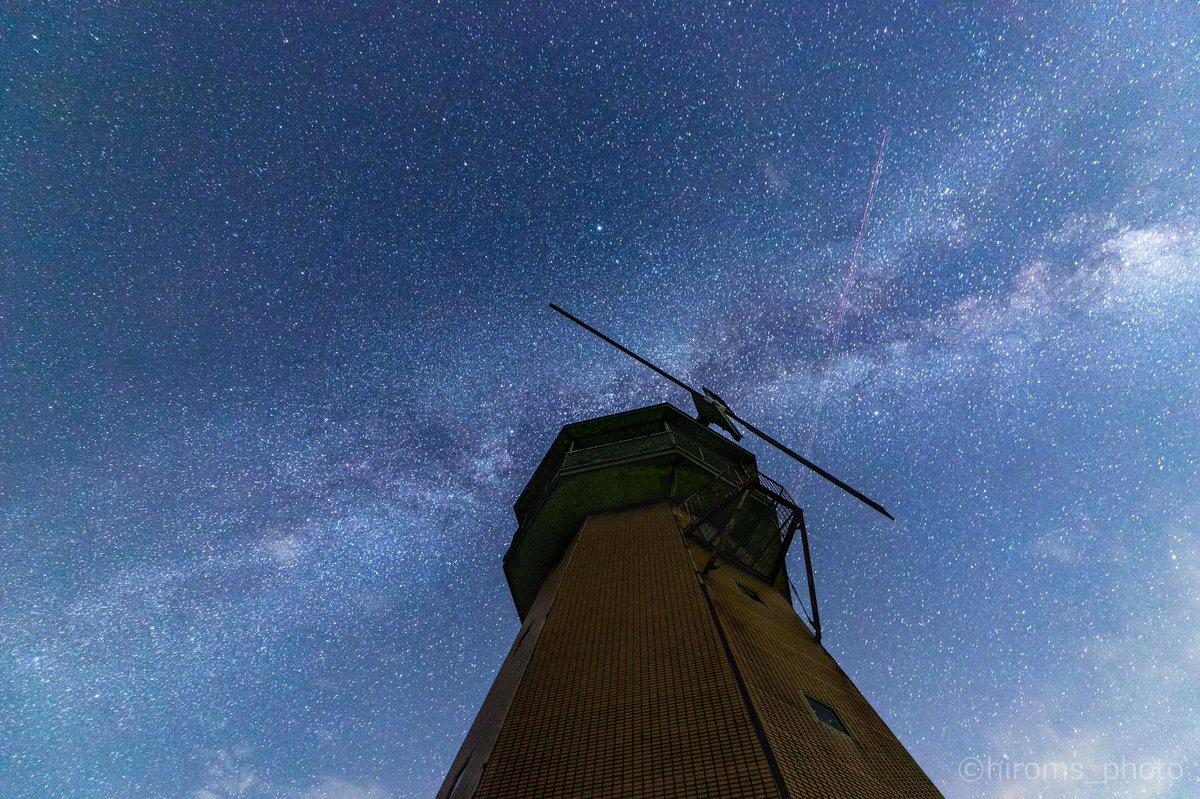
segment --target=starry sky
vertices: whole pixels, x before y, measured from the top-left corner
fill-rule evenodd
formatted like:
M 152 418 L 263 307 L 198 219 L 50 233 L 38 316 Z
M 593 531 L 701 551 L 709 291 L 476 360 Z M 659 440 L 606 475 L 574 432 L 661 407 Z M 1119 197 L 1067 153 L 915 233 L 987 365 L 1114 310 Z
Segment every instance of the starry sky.
M 888 506 L 893 524 L 753 441 L 764 472 L 787 484 L 809 514 L 827 646 L 948 798 L 1200 796 L 1200 13 L 1187 3 L 832 4 L 240 3 L 200 3 L 8 3 L 0 14 L 0 792 L 7 799 L 405 799 L 434 793 L 519 626 L 499 564 L 515 527 L 510 506 L 561 424 L 686 395 L 546 310 L 554 300 L 692 382 L 713 387 L 740 413 Z M 883 129 L 890 137 L 853 281 L 847 271 Z

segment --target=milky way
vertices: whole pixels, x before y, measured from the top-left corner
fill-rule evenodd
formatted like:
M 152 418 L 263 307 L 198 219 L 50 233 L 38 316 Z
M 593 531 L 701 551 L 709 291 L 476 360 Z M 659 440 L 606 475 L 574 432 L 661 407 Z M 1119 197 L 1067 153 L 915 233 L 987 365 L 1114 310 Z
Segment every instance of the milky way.
M 635 10 L 607 4 L 445 3 L 251 7 L 238 3 L 23 6 L 0 19 L 0 795 L 92 799 L 397 799 L 434 793 L 518 627 L 499 561 L 516 526 L 509 508 L 561 424 L 685 395 L 546 310 L 555 300 L 693 383 L 712 386 L 742 415 L 797 446 L 810 435 L 824 365 L 830 362 L 812 457 L 895 512 L 892 524 L 762 447 L 760 463 L 807 507 L 828 647 L 947 797 L 1193 797 L 1200 787 L 1200 627 L 1200 17 L 1192 7 L 888 4 L 887 10 L 746 3 Z M 843 322 L 836 310 L 881 133 L 891 133 Z

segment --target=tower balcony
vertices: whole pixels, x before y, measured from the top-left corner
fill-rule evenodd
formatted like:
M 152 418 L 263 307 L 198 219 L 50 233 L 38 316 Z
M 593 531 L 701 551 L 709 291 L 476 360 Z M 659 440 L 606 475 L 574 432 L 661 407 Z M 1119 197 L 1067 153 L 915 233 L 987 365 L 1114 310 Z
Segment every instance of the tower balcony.
M 519 526 L 504 560 L 504 570 L 519 615 L 523 621 L 544 581 L 589 515 L 664 500 L 671 503 L 681 528 L 693 542 L 712 550 L 714 561 L 718 556 L 766 580 L 790 601 L 784 556 L 799 520 L 799 510 L 781 486 L 758 472 L 755 456 L 667 403 L 568 425 L 562 429 L 514 506 Z

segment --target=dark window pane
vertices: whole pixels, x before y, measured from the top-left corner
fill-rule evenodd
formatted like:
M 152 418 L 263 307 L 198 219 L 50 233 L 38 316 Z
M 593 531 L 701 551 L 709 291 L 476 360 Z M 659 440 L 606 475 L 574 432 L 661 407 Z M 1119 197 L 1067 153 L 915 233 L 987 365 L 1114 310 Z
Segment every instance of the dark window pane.
M 762 604 L 761 598 L 755 590 L 739 582 L 737 582 L 738 587 L 744 595 L 757 602 Z
M 849 731 L 842 722 L 839 716 L 832 708 L 817 700 L 811 697 L 807 697 L 809 703 L 817 718 L 829 726 L 845 734 L 849 735 Z

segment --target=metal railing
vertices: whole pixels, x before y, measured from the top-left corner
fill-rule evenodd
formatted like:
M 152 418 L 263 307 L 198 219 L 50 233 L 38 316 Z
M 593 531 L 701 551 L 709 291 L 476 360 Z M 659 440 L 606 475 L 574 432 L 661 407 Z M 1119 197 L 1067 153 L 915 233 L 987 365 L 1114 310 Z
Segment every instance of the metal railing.
M 768 581 L 774 581 L 799 520 L 800 510 L 783 486 L 749 466 L 736 464 L 728 467 L 709 483 L 676 506 L 677 517 L 686 534 L 713 550 L 715 556 L 730 559 Z
M 584 448 L 573 449 L 565 453 L 556 469 L 547 473 L 541 484 L 535 490 L 533 501 L 522 505 L 525 511 L 519 515 L 518 523 L 523 526 L 527 520 L 536 516 L 553 490 L 559 476 L 575 474 L 594 469 L 667 455 L 676 452 L 681 453 L 714 475 L 727 466 L 726 462 L 710 453 L 706 456 L 704 448 L 689 438 L 670 430 Z

